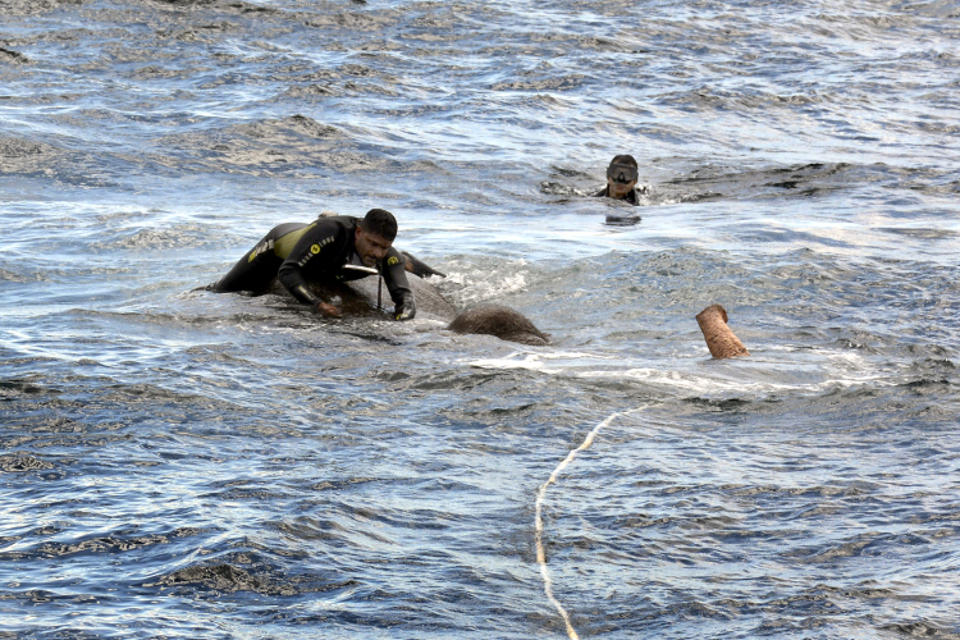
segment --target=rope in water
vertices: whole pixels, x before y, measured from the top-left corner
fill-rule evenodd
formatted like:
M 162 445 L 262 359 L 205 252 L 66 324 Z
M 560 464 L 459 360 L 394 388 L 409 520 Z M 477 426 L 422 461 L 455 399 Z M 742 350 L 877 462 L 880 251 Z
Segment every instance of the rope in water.
M 558 464 L 548 479 L 539 489 L 535 503 L 535 543 L 537 560 L 544 585 L 544 592 L 548 600 L 554 607 L 563 620 L 569 640 L 579 640 L 579 636 L 572 625 L 569 614 L 553 594 L 552 582 L 547 564 L 543 541 L 542 505 L 548 486 L 555 483 L 560 473 L 574 460 L 578 453 L 590 447 L 595 437 L 600 430 L 608 425 L 617 417 L 640 410 L 646 407 L 640 407 L 620 413 L 613 413 L 593 428 L 578 447 L 570 451 L 564 460 Z

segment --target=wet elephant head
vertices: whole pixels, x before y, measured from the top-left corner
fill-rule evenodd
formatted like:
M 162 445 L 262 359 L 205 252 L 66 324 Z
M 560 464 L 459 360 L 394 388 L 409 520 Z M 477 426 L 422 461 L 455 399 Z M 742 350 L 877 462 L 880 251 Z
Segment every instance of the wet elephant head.
M 449 328 L 458 333 L 490 334 L 504 340 L 533 345 L 545 345 L 549 343 L 549 336 L 543 333 L 527 318 L 516 310 L 505 306 L 493 304 L 485 304 L 471 307 L 458 314 L 450 324 Z

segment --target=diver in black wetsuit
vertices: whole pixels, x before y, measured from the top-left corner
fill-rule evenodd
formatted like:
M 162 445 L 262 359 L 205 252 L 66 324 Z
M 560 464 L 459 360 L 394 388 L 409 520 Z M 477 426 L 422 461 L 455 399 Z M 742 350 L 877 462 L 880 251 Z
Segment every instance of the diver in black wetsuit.
M 625 201 L 634 206 L 639 206 L 639 193 L 646 193 L 646 187 L 636 188 L 638 177 L 638 166 L 635 158 L 631 155 L 624 154 L 615 156 L 610 163 L 607 169 L 607 186 L 593 196 L 598 197 L 607 197 Z M 607 215 L 606 222 L 610 224 L 634 224 L 640 220 L 640 215 Z
M 598 197 L 608 197 L 625 201 L 635 206 L 639 205 L 639 194 L 646 193 L 647 189 L 644 185 L 638 189 L 636 188 L 638 177 L 638 165 L 633 156 L 624 154 L 615 156 L 610 163 L 607 169 L 607 186 L 593 196 Z
M 308 286 L 309 281 L 348 281 L 371 275 L 374 269 L 382 275 L 395 306 L 394 317 L 398 320 L 412 319 L 416 312 L 413 293 L 405 275 L 406 259 L 391 245 L 397 233 L 397 222 L 391 213 L 382 209 L 371 209 L 362 220 L 349 216 L 321 217 L 309 224 L 287 223 L 276 226 L 223 277 L 210 288 L 218 292 L 246 291 L 256 294 L 266 293 L 276 278 L 296 298 L 326 317 L 340 317 L 340 309 L 316 294 Z

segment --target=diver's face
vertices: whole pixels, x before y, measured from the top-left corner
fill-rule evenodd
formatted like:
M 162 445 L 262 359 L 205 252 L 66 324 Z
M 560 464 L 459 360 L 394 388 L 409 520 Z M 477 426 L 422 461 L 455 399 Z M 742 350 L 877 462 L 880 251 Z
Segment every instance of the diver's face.
M 612 162 L 607 169 L 608 194 L 612 197 L 618 199 L 623 199 L 631 192 L 637 183 L 638 177 L 637 169 L 630 164 L 617 162 Z
M 358 255 L 365 266 L 374 267 L 385 257 L 392 244 L 392 242 L 377 234 L 368 232 L 361 227 L 357 227 L 355 234 L 355 249 Z
M 637 180 L 633 180 L 625 183 L 616 181 L 608 178 L 608 192 L 611 198 L 624 199 L 637 184 Z

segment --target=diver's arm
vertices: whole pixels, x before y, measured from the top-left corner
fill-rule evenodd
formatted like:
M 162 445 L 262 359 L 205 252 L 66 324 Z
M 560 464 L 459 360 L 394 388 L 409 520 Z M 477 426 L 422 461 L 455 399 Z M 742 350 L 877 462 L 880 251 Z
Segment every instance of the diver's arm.
M 381 264 L 383 276 L 392 300 L 395 304 L 394 318 L 398 320 L 405 320 L 412 319 L 416 313 L 414 296 L 406 276 L 405 261 L 396 249 L 391 248 Z
M 331 303 L 324 300 L 310 290 L 302 276 L 297 270 L 291 269 L 287 272 L 286 280 L 281 280 L 290 293 L 301 302 L 310 305 L 317 312 L 326 317 L 341 317 L 341 313 L 340 309 Z
M 336 228 L 324 228 L 319 225 L 307 233 L 299 240 L 278 270 L 278 278 L 281 283 L 297 300 L 312 307 L 322 315 L 330 317 L 340 317 L 340 310 L 334 305 L 324 300 L 310 289 L 304 271 L 308 264 L 332 259 L 326 254 L 334 252 L 336 244 Z

